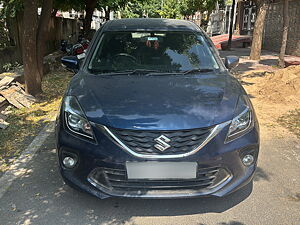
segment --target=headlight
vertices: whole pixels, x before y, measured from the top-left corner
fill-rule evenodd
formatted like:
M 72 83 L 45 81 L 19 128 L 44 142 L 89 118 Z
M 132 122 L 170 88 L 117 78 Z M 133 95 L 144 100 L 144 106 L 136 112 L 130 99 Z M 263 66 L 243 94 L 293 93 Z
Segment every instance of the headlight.
M 66 124 L 67 128 L 74 133 L 75 133 L 82 136 L 93 139 L 94 135 L 93 134 L 92 128 L 90 124 L 86 118 L 83 111 L 80 106 L 77 100 L 74 96 L 66 96 L 64 100 L 63 106 L 63 110 Z
M 254 125 L 252 107 L 248 97 L 244 96 L 241 96 L 238 103 L 236 110 L 236 112 L 241 112 L 236 116 L 234 117 L 229 128 L 229 130 L 226 138 L 225 143 L 227 143 L 236 139 L 242 136 L 252 129 Z

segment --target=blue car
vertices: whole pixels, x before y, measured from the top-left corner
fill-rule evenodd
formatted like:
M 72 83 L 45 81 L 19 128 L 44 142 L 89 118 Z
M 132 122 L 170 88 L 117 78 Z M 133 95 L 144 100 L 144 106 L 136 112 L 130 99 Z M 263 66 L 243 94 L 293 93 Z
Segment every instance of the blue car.
M 228 56 L 222 60 L 210 39 L 199 27 L 189 21 L 162 19 L 122 19 L 107 22 L 95 34 L 85 58 L 70 56 L 62 58 L 63 64 L 77 73 L 71 81 L 63 99 L 61 109 L 57 119 L 56 132 L 58 157 L 61 175 L 67 184 L 103 199 L 111 196 L 141 198 L 182 198 L 202 196 L 225 196 L 252 182 L 257 163 L 259 148 L 259 125 L 252 105 L 247 94 L 238 81 L 230 74 L 230 70 L 238 64 L 238 57 Z

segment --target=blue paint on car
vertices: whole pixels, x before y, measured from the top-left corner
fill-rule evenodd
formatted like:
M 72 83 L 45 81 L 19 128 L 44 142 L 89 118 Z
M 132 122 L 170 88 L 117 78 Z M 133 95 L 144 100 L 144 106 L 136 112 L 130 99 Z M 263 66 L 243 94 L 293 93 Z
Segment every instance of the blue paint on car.
M 256 167 L 259 148 L 259 128 L 253 107 L 247 94 L 237 79 L 232 76 L 227 68 L 238 63 L 235 57 L 225 59 L 227 69 L 210 40 L 203 31 L 194 24 L 186 21 L 161 19 L 123 19 L 108 22 L 96 33 L 86 57 L 78 71 L 71 81 L 64 97 L 60 113 L 57 119 L 56 127 L 58 156 L 61 174 L 65 181 L 72 186 L 86 191 L 100 198 L 112 196 L 143 198 L 169 198 L 207 196 L 224 196 L 237 190 L 252 181 Z M 180 178 L 182 165 L 190 165 Z M 168 171 L 168 168 L 177 168 L 178 164 L 178 171 Z

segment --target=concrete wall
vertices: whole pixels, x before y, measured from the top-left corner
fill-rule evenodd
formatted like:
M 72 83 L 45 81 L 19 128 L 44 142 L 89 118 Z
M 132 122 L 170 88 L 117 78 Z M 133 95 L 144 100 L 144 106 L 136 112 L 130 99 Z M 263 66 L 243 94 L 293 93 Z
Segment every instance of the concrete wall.
M 50 53 L 58 49 L 59 49 L 61 40 L 63 39 L 67 39 L 71 42 L 76 42 L 79 34 L 80 28 L 78 20 L 73 19 L 69 19 L 58 17 L 54 17 L 56 18 L 52 18 L 49 24 L 49 31 L 48 40 L 46 44 L 47 46 L 47 53 Z
M 49 26 L 49 32 L 47 37 L 46 46 L 46 54 L 56 51 L 60 47 L 60 43 L 62 39 L 67 39 L 72 42 L 76 42 L 79 34 L 80 29 L 78 21 L 74 19 L 68 19 L 57 17 L 51 19 Z M 18 20 L 10 21 L 12 29 L 11 38 L 14 40 L 15 46 L 8 47 L 0 50 L 0 73 L 4 71 L 3 66 L 8 63 L 14 64 L 16 62 L 22 63 L 22 49 L 20 45 L 22 37 L 22 21 Z M 70 39 L 69 36 L 73 36 Z
M 272 3 L 268 11 L 265 23 L 264 35 L 263 44 L 263 48 L 265 49 L 279 52 L 281 46 L 283 27 L 283 2 L 277 3 Z M 288 40 L 287 45 L 286 54 L 297 56 L 300 56 L 300 0 L 290 0 L 289 5 L 289 25 Z

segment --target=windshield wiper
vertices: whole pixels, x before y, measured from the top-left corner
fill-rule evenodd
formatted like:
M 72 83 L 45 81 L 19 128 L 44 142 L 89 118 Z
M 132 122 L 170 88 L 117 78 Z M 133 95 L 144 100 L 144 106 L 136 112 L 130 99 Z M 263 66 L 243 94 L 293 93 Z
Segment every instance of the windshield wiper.
M 183 75 L 195 73 L 211 72 L 215 71 L 215 69 L 205 69 L 195 68 L 197 69 L 193 69 L 185 71 L 182 72 Z
M 124 71 L 124 73 L 126 72 L 131 75 L 136 74 L 145 74 L 154 73 L 158 73 L 161 71 L 157 70 L 141 69 L 134 69 L 136 70 L 132 70 Z
M 157 70 L 139 69 L 132 70 L 116 71 L 104 71 L 106 72 L 99 70 L 94 69 L 90 71 L 96 73 L 97 71 L 98 75 L 110 75 L 108 76 L 115 75 L 133 75 L 138 74 L 136 75 L 143 74 L 157 73 L 161 72 Z

